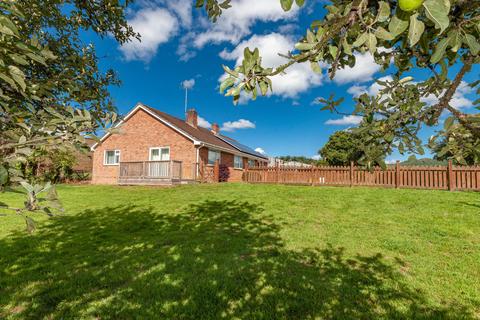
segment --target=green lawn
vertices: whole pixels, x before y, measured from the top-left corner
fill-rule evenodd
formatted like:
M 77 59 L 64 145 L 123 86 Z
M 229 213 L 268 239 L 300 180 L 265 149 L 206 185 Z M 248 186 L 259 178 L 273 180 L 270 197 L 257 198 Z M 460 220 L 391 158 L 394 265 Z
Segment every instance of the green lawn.
M 169 188 L 86 186 L 60 186 L 59 193 L 66 209 L 66 216 L 48 220 L 41 218 L 37 232 L 30 236 L 24 232 L 24 222 L 17 216 L 0 217 L 0 318 L 13 319 L 153 319 L 233 319 L 304 319 L 376 319 L 471 319 L 480 318 L 480 194 L 432 191 L 361 188 L 333 188 L 224 184 L 188 186 Z M 23 200 L 20 193 L 0 193 L 0 201 L 18 206 Z

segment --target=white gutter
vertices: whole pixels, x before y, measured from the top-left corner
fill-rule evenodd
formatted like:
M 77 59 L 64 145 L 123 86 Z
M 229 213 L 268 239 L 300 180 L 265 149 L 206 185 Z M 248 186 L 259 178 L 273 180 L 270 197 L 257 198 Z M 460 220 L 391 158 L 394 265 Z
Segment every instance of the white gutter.
M 198 144 L 198 147 L 194 144 L 196 151 L 196 172 L 197 178 L 200 174 L 200 166 L 199 159 L 200 161 L 199 156 L 199 150 L 200 146 Z

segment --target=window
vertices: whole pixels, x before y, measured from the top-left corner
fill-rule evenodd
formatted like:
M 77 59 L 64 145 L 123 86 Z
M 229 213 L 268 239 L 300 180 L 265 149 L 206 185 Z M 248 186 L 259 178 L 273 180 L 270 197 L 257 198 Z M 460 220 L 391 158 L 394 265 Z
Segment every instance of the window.
M 210 165 L 214 165 L 217 160 L 220 162 L 220 152 L 215 150 L 210 150 L 209 148 L 208 153 L 208 164 Z
M 255 160 L 251 159 L 249 159 L 248 162 L 248 166 L 251 167 L 255 167 Z
M 105 153 L 104 164 L 107 165 L 118 165 L 120 161 L 120 150 L 106 150 Z
M 170 160 L 170 148 L 168 147 L 153 147 L 155 148 L 150 148 L 150 152 L 149 159 L 151 161 L 166 161 Z
M 234 168 L 241 169 L 243 168 L 243 158 L 240 156 L 235 155 L 234 158 Z

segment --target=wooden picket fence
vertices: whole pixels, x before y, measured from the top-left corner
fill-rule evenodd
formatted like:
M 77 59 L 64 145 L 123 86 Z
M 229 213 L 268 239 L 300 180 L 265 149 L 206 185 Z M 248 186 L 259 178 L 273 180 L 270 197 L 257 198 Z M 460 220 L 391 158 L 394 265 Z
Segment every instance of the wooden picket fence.
M 255 167 L 245 168 L 243 180 L 250 183 L 263 183 L 317 185 L 344 186 L 372 186 L 398 188 L 432 189 L 447 190 L 480 190 L 480 166 L 453 166 L 450 161 L 447 166 L 401 166 L 397 161 L 397 165 L 389 165 L 386 169 L 376 168 L 372 171 L 357 167 L 353 163 L 349 166 L 323 166 L 307 168 L 303 167 L 284 167 L 280 166 L 270 167 Z

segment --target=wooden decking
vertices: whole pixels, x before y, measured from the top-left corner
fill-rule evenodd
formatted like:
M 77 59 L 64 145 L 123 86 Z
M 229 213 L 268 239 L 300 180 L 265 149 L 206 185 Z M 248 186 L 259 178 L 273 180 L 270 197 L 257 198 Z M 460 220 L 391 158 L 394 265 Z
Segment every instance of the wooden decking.
M 124 162 L 120 162 L 120 169 L 118 181 L 118 185 L 176 185 L 181 184 L 196 183 L 196 180 L 190 177 L 186 178 L 183 174 L 182 161 L 169 160 L 171 161 L 144 161 Z

